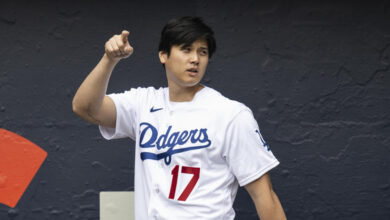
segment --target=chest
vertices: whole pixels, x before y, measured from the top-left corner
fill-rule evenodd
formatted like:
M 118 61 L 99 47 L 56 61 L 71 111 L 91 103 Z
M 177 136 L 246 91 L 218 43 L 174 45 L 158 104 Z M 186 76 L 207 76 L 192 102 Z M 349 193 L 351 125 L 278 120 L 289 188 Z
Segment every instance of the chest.
M 186 164 L 207 163 L 211 161 L 215 162 L 221 159 L 221 150 L 223 143 L 224 128 L 222 124 L 218 122 L 218 117 L 212 112 L 205 108 L 198 108 L 169 110 L 165 108 L 161 108 L 157 111 L 144 111 L 138 116 L 137 139 L 137 144 L 140 150 L 140 155 L 142 160 L 163 160 L 167 166 L 173 161 Z

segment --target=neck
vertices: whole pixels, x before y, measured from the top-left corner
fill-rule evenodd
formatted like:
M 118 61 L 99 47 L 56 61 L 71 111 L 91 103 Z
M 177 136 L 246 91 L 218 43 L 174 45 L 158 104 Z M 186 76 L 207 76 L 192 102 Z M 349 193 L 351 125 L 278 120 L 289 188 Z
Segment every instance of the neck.
M 197 83 L 197 85 L 190 87 L 181 87 L 173 85 L 169 85 L 169 95 L 170 101 L 177 102 L 181 102 L 192 101 L 196 93 L 203 88 L 205 87 Z

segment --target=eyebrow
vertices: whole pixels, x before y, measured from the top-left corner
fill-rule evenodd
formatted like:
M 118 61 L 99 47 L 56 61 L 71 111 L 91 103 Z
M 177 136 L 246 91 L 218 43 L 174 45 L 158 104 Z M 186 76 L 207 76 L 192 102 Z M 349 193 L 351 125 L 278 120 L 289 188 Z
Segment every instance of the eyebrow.
M 192 47 L 191 43 L 190 45 L 184 44 L 180 46 L 180 49 L 184 49 L 188 47 Z M 198 49 L 204 50 L 208 50 L 208 47 L 206 46 L 202 46 Z

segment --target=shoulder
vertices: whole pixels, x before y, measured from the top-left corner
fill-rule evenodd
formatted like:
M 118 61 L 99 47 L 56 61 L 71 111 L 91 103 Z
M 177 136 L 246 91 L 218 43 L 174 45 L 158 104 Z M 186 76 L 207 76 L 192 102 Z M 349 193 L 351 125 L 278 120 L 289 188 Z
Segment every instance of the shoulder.
M 225 111 L 234 112 L 240 111 L 246 109 L 244 110 L 249 110 L 249 108 L 244 104 L 238 101 L 234 100 L 231 99 L 225 96 L 218 91 L 214 89 L 209 87 L 205 87 L 205 93 L 203 101 L 211 107 L 214 108 L 220 109 L 224 109 Z
M 157 89 L 154 87 L 135 87 L 137 88 L 132 88 L 123 92 L 115 93 L 110 94 L 110 96 L 118 96 L 122 98 L 130 97 L 143 98 L 150 96 L 156 96 L 161 95 L 163 94 L 165 89 L 167 89 L 161 87 Z
M 206 89 L 202 100 L 203 104 L 213 111 L 224 117 L 230 118 L 232 119 L 241 112 L 244 111 L 248 112 L 252 114 L 252 111 L 244 104 L 238 101 L 234 100 L 231 99 L 223 95 L 218 91 L 214 89 L 209 87 L 205 87 L 204 89 Z
M 128 90 L 118 93 L 113 93 L 108 95 L 113 101 L 114 102 L 116 106 L 124 106 L 127 108 L 134 108 L 134 106 L 150 105 L 150 103 L 156 103 L 163 102 L 166 88 L 159 88 L 157 89 L 153 87 L 138 87 L 136 88 L 132 88 Z
M 161 88 L 156 88 L 152 86 L 148 87 L 140 87 L 132 88 L 124 92 L 135 92 L 139 93 L 152 94 L 161 93 L 167 88 L 159 87 Z

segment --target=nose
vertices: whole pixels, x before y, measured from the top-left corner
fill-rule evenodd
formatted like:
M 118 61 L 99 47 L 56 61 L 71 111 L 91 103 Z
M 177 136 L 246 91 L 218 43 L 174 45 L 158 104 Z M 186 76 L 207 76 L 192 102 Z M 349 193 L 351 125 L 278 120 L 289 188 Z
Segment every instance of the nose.
M 199 58 L 199 54 L 195 52 L 193 53 L 192 53 L 190 58 L 191 64 L 199 64 L 199 60 L 200 60 Z

